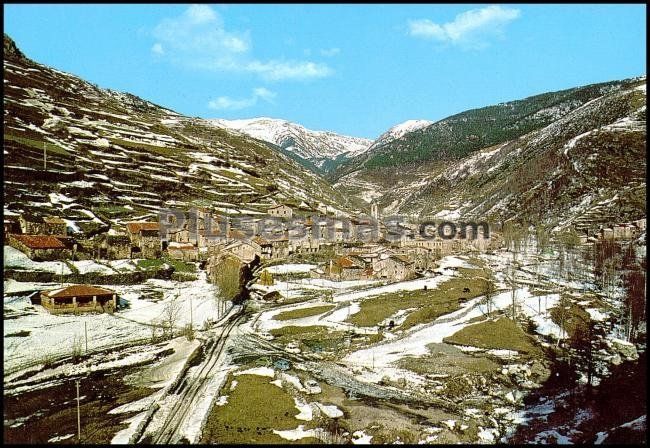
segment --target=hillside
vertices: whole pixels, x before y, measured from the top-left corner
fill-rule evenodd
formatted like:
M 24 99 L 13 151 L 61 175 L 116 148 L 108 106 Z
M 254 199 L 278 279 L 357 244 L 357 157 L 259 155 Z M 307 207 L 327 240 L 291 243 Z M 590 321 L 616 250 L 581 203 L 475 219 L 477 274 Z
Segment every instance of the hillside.
M 225 213 L 262 213 L 271 204 L 277 202 L 313 205 L 323 203 L 344 212 L 352 210 L 355 205 L 320 177 L 284 155 L 274 145 L 214 126 L 205 120 L 187 117 L 129 94 L 99 88 L 77 77 L 37 63 L 25 57 L 5 34 L 4 41 L 4 189 L 5 211 L 27 211 L 38 214 L 54 213 L 68 219 L 71 227 L 91 228 L 126 219 L 155 214 L 161 207 L 170 206 L 188 208 L 192 205 L 210 205 Z
M 320 173 L 326 173 L 331 171 L 339 165 L 350 158 L 361 154 L 367 150 L 372 142 L 366 139 L 340 135 L 332 132 L 310 130 L 301 125 L 284 120 L 268 118 L 255 118 L 251 119 L 233 120 L 217 119 L 209 120 L 210 123 L 222 128 L 239 131 L 249 136 L 278 145 L 288 155 L 314 171 Z
M 416 128 L 395 139 L 377 140 L 368 151 L 344 163 L 330 177 L 335 180 L 360 169 L 368 170 L 391 166 L 401 166 L 420 163 L 424 161 L 459 160 L 476 150 L 509 141 L 550 124 L 590 101 L 607 93 L 617 91 L 629 85 L 630 80 L 596 84 L 537 95 L 524 99 L 471 110 L 459 113 L 424 127 Z
M 541 129 L 463 154 L 471 145 L 452 146 L 440 153 L 440 159 L 394 167 L 364 168 L 343 176 L 337 183 L 340 189 L 350 188 L 367 200 L 372 196 L 378 199 L 386 214 L 396 213 L 454 219 L 488 218 L 497 220 L 513 218 L 559 222 L 567 225 L 574 221 L 580 223 L 637 218 L 645 214 L 646 140 L 645 77 L 609 83 L 598 88 L 601 95 L 563 114 Z M 419 135 L 424 140 L 431 129 L 442 125 L 438 123 L 406 135 L 406 141 L 415 141 Z M 596 87 L 570 90 L 594 92 Z

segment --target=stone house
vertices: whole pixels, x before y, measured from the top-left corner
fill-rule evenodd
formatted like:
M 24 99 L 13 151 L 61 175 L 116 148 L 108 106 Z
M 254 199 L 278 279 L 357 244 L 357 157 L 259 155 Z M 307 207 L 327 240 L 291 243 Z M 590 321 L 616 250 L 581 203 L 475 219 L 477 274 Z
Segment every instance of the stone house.
M 40 295 L 41 305 L 52 314 L 90 312 L 112 312 L 116 310 L 117 306 L 117 296 L 114 291 L 89 285 L 74 285 L 69 287 L 46 291 L 42 291 Z
M 67 223 L 60 218 L 51 216 L 43 217 L 26 214 L 21 214 L 18 219 L 20 225 L 21 233 L 29 235 L 54 235 L 67 236 Z
M 431 269 L 434 265 L 435 255 L 434 250 L 423 247 L 406 247 L 404 251 L 407 257 L 413 261 L 416 269 Z
M 130 258 L 131 252 L 131 241 L 128 235 L 124 234 L 116 234 L 114 235 L 107 235 L 103 243 L 103 247 L 105 250 L 105 255 L 107 259 L 113 260 Z
M 378 278 L 383 278 L 390 279 L 394 281 L 403 281 L 415 277 L 415 266 L 413 262 L 402 256 L 396 255 L 392 255 L 388 257 L 380 260 L 373 265 L 374 275 Z
M 600 235 L 601 239 L 608 240 L 610 240 L 614 238 L 614 232 L 612 228 L 604 228 L 600 230 Z
M 618 224 L 613 226 L 613 232 L 614 238 L 621 239 L 628 239 L 633 238 L 636 233 L 636 226 L 630 224 L 624 223 L 622 224 Z
M 190 244 L 184 243 L 180 243 L 170 242 L 167 248 L 168 255 L 172 259 L 186 261 L 198 261 L 199 257 L 199 249 L 195 246 Z
M 42 261 L 68 259 L 72 259 L 72 250 L 66 243 L 56 236 L 50 235 L 22 235 L 10 234 L 8 241 L 10 246 L 26 254 L 31 259 L 37 261 Z
M 270 241 L 265 239 L 260 236 L 255 236 L 251 241 L 255 242 L 260 248 L 261 252 L 260 259 L 271 259 L 273 255 L 273 247 Z
M 159 229 L 159 223 L 155 222 L 129 222 L 127 225 L 127 233 L 131 242 L 131 258 L 160 258 L 162 251 L 162 247 Z
M 223 247 L 223 251 L 234 255 L 247 264 L 250 264 L 254 262 L 256 258 L 259 260 L 262 254 L 262 249 L 260 245 L 253 241 L 240 240 L 236 240 L 230 243 L 229 243 Z
M 363 259 L 353 255 L 347 255 L 336 258 L 336 260 L 332 260 L 328 269 L 329 277 L 341 280 L 353 280 L 366 279 L 372 277 L 372 268 L 369 267 Z
M 8 238 L 8 234 L 17 234 L 21 233 L 20 224 L 17 217 L 13 216 L 4 216 L 4 234 L 5 242 Z
M 279 204 L 268 209 L 267 212 L 270 216 L 272 216 L 290 219 L 293 215 L 293 211 L 291 207 L 283 204 Z

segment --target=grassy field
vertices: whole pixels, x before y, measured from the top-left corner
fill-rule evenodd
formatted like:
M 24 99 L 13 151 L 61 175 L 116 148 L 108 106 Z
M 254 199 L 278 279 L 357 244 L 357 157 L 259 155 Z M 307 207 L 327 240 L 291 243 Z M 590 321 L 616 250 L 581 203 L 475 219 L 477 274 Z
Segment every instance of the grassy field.
M 532 337 L 528 335 L 511 320 L 503 317 L 496 320 L 488 320 L 465 327 L 453 335 L 443 339 L 443 342 L 453 344 L 477 347 L 487 349 L 502 349 L 513 350 L 533 356 L 542 355 L 541 350 L 538 346 L 534 345 Z
M 405 330 L 418 324 L 431 321 L 442 315 L 452 312 L 458 309 L 462 299 L 468 299 L 482 295 L 486 282 L 478 277 L 487 277 L 488 272 L 482 269 L 459 269 L 461 277 L 451 279 L 442 283 L 435 289 L 397 292 L 370 298 L 362 301 L 359 312 L 350 317 L 349 322 L 359 326 L 374 326 L 401 310 L 412 308 L 417 309 L 410 313 L 399 328 Z M 470 288 L 470 293 L 463 292 L 464 288 Z
M 111 137 L 109 140 L 114 144 L 124 147 L 132 149 L 143 149 L 154 153 L 158 155 L 167 156 L 172 156 L 177 157 L 180 151 L 176 148 L 160 146 L 155 145 L 146 143 Z
M 4 140 L 13 141 L 31 147 L 38 149 L 42 151 L 44 141 L 35 140 L 28 138 L 19 136 L 12 134 L 4 134 Z M 54 153 L 65 156 L 70 156 L 70 153 L 63 148 L 50 142 L 44 142 L 48 153 Z
M 227 402 L 224 406 L 214 406 L 206 422 L 201 443 L 238 444 L 264 444 L 269 443 L 282 444 L 290 442 L 273 433 L 273 430 L 285 430 L 294 429 L 301 424 L 305 425 L 305 429 L 313 427 L 313 423 L 295 419 L 299 412 L 291 395 L 282 389 L 270 383 L 271 379 L 263 376 L 245 374 L 229 378 L 224 389 L 228 395 Z M 313 443 L 319 440 L 312 438 L 303 438 L 294 443 Z M 229 391 L 234 378 L 237 382 L 236 387 Z
M 151 270 L 159 269 L 162 265 L 166 263 L 175 268 L 175 272 L 181 272 L 192 273 L 196 272 L 196 266 L 192 263 L 185 262 L 180 260 L 174 260 L 166 258 L 161 259 L 146 259 L 138 260 L 137 265 L 140 269 Z
M 566 297 L 562 297 L 560 301 L 557 305 L 549 310 L 551 320 L 557 324 L 566 331 L 569 337 L 573 337 L 578 326 L 584 326 L 586 322 L 589 322 L 591 318 L 589 314 L 581 307 L 571 301 Z M 598 302 L 601 304 L 604 302 Z
M 336 351 L 343 348 L 346 338 L 346 332 L 342 331 L 331 331 L 325 326 L 286 326 L 281 328 L 273 329 L 269 332 L 277 338 L 277 342 L 285 344 L 291 342 L 299 343 L 303 350 L 307 349 L 315 352 L 326 351 Z
M 406 357 L 399 360 L 398 367 L 406 369 L 422 375 L 427 374 L 438 374 L 455 375 L 467 373 L 478 374 L 487 374 L 496 371 L 501 366 L 492 360 L 485 357 L 471 355 L 463 352 L 455 346 L 446 344 L 429 344 L 427 347 L 432 354 L 418 357 Z
M 277 314 L 279 315 L 274 316 L 274 320 L 282 321 L 295 319 L 312 316 L 318 315 L 326 312 L 334 308 L 336 305 L 324 305 L 320 306 L 298 309 L 284 312 Z

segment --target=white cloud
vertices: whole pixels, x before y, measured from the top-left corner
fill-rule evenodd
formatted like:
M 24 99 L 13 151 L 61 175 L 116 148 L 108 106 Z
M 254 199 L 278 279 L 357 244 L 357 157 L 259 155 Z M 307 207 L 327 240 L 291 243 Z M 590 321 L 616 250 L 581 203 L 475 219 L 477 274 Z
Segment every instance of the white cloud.
M 216 11 L 207 5 L 191 5 L 178 17 L 164 19 L 154 28 L 152 34 L 156 41 L 151 51 L 159 55 L 164 54 L 173 62 L 190 68 L 223 72 L 239 72 L 256 74 L 267 80 L 305 79 L 327 77 L 334 71 L 325 64 L 310 61 L 278 60 L 259 60 L 251 55 L 252 42 L 249 31 L 238 32 L 226 30 L 222 19 Z M 164 49 L 164 53 L 158 52 Z
M 254 89 L 253 90 L 251 96 L 247 98 L 239 99 L 234 99 L 227 96 L 221 96 L 208 102 L 208 107 L 215 110 L 239 110 L 251 107 L 257 104 L 259 99 L 272 104 L 275 98 L 276 98 L 277 94 L 263 87 L 259 87 Z
M 321 64 L 305 61 L 272 61 L 265 62 L 257 61 L 252 61 L 243 66 L 243 70 L 255 73 L 257 73 L 269 80 L 296 79 L 315 78 L 322 78 L 330 75 L 333 71 L 325 64 Z
M 322 56 L 331 57 L 338 55 L 340 52 L 340 48 L 332 47 L 334 48 L 325 49 L 321 49 L 320 53 L 321 53 Z
M 218 19 L 218 17 L 215 12 L 209 6 L 202 4 L 193 4 L 195 5 L 190 5 L 184 14 L 192 23 L 199 24 L 212 22 Z
M 159 43 L 157 43 L 152 46 L 151 51 L 155 54 L 159 55 L 163 55 L 164 54 L 164 50 L 161 44 Z
M 276 93 L 269 90 L 263 87 L 258 87 L 260 88 L 255 88 L 253 91 L 253 95 L 256 97 L 260 98 L 268 102 L 273 102 L 273 101 L 277 95 Z
M 483 8 L 470 10 L 457 15 L 452 22 L 439 24 L 427 19 L 409 21 L 409 34 L 412 36 L 432 39 L 468 47 L 479 48 L 485 47 L 490 36 L 502 35 L 505 25 L 520 17 L 520 10 L 496 5 L 492 5 Z

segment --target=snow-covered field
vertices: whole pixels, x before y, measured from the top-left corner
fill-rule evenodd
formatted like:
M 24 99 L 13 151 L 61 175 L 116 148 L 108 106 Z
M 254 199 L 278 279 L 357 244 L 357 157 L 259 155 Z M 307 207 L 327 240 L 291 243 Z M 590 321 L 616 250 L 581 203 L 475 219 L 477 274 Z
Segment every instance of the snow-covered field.
M 47 261 L 39 262 L 33 261 L 24 253 L 10 246 L 4 245 L 4 269 L 14 269 L 51 272 L 64 275 L 72 273 L 71 271 L 65 263 L 60 261 Z
M 175 326 L 180 328 L 193 320 L 194 327 L 199 328 L 219 318 L 218 293 L 217 288 L 206 280 L 205 272 L 201 272 L 199 278 L 192 282 L 180 282 L 151 279 L 140 285 L 128 285 L 111 286 L 117 293 L 126 308 L 112 314 L 52 315 L 39 305 L 33 305 L 26 295 L 4 297 L 5 315 L 9 314 L 13 317 L 4 319 L 4 368 L 6 373 L 25 367 L 42 363 L 53 358 L 70 355 L 75 339 L 84 340 L 84 324 L 88 330 L 88 348 L 90 352 L 123 344 L 146 340 L 152 336 L 151 323 L 160 323 L 172 303 L 176 311 Z M 23 287 L 31 289 L 41 285 L 33 284 L 21 285 L 20 282 L 9 281 L 9 285 L 15 292 Z M 146 296 L 155 292 L 162 293 L 162 298 L 156 302 Z M 7 336 L 20 332 L 30 332 L 25 336 Z
M 265 270 L 272 274 L 279 274 L 302 273 L 308 273 L 312 269 L 318 266 L 311 264 L 282 264 L 268 267 Z

